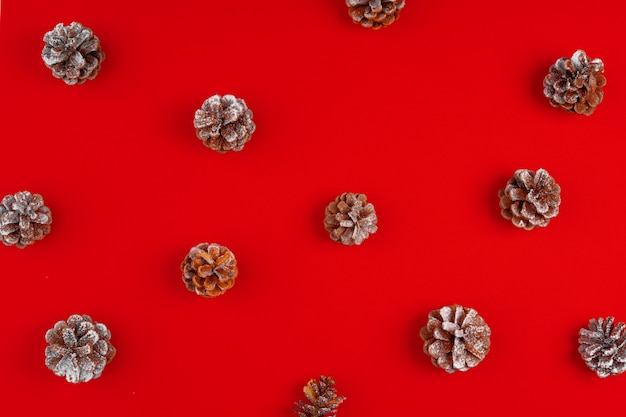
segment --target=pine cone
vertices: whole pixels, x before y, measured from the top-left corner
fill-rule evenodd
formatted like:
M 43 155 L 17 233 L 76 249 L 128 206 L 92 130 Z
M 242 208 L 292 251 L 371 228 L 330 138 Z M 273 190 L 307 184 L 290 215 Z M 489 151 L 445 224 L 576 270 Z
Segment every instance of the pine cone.
M 314 379 L 311 379 L 303 389 L 304 394 L 309 403 L 300 399 L 294 406 L 294 411 L 300 417 L 312 417 L 335 416 L 339 406 L 345 399 L 345 397 L 337 396 L 334 386 L 335 382 L 332 378 L 321 375 L 319 383 Z
M 45 365 L 58 376 L 65 376 L 67 381 L 73 383 L 87 382 L 100 377 L 106 365 L 112 360 L 117 352 L 110 342 L 111 333 L 104 324 L 93 322 L 89 315 L 71 315 L 67 321 L 58 321 L 53 328 L 47 331 L 45 338 L 49 345 L 45 351 Z
M 580 329 L 579 336 L 579 352 L 589 368 L 598 374 L 598 376 L 603 378 L 612 375 L 618 375 L 622 373 L 626 370 L 626 324 L 620 322 L 613 326 L 614 321 L 614 317 L 590 319 L 588 329 Z
M 42 53 L 42 58 L 46 66 L 51 69 L 54 77 L 62 79 L 67 85 L 76 85 L 95 78 L 105 57 L 101 50 L 100 41 L 93 33 L 91 29 L 83 27 L 80 23 L 72 22 L 69 26 L 65 26 L 61 23 L 57 24 L 53 30 L 46 33 L 43 39 L 45 43 Z
M 544 88 L 544 95 L 549 98 L 552 106 L 562 108 L 567 111 L 590 116 L 603 99 L 602 87 L 606 84 L 606 79 L 603 74 L 604 70 L 604 63 L 599 59 L 590 60 L 584 50 L 577 50 L 570 59 L 563 57 L 559 59 L 551 67 L 543 82 Z
M 371 203 L 367 203 L 367 198 L 365 194 L 347 193 L 343 193 L 327 206 L 324 221 L 325 228 L 330 234 L 331 239 L 335 241 L 340 241 L 345 245 L 350 245 L 354 244 L 359 245 L 373 233 L 377 232 L 377 218 L 374 207 Z
M 346 0 L 346 3 L 349 8 L 349 14 L 355 23 L 367 28 L 377 29 L 388 26 L 398 19 L 400 11 L 405 5 L 405 0 Z
M 249 140 L 256 127 L 252 119 L 253 115 L 252 111 L 248 109 L 243 99 L 236 98 L 232 95 L 223 95 L 225 96 L 214 95 L 205 101 L 200 109 L 196 110 L 194 121 L 197 137 L 208 147 L 218 152 L 223 153 L 230 151 L 240 151 Z
M 491 330 L 474 309 L 463 307 L 459 305 L 451 305 L 429 312 L 427 326 L 423 327 L 419 333 L 424 342 L 424 352 L 429 355 L 434 366 L 444 369 L 447 373 L 452 373 L 457 370 L 465 371 L 478 365 L 485 357 L 489 351 Z
M 513 178 L 509 180 L 505 188 L 499 191 L 501 213 L 503 217 L 511 221 L 516 226 L 531 231 L 535 226 L 544 227 L 558 214 L 561 201 L 560 194 L 560 187 L 544 169 L 539 169 L 536 174 L 532 170 L 521 169 L 516 171 Z
M 27 191 L 23 191 L 12 195 L 8 195 L 3 198 L 0 204 L 0 235 L 4 244 L 8 246 L 16 245 L 19 248 L 23 248 L 34 243 L 35 241 L 43 239 L 45 235 L 50 232 L 50 225 L 52 221 L 51 213 L 48 207 L 44 206 L 44 202 L 42 196 L 38 194 L 33 195 Z
M 222 294 L 234 286 L 238 271 L 234 254 L 224 246 L 213 243 L 201 243 L 191 249 L 189 253 L 185 258 L 181 265 L 183 273 L 183 280 L 189 290 L 203 297 L 210 298 L 216 297 Z

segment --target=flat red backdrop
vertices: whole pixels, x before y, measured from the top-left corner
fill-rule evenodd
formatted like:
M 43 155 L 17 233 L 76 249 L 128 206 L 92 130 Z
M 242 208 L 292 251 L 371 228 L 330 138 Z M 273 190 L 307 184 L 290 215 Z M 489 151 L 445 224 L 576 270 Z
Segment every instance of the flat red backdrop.
M 588 1 L 552 2 L 408 1 L 397 23 L 376 32 L 352 24 L 344 0 L 295 1 L 179 0 L 175 2 L 3 0 L 0 28 L 1 196 L 23 190 L 42 194 L 55 219 L 50 235 L 27 249 L 0 246 L 2 312 L 0 406 L 18 415 L 163 416 L 294 416 L 291 409 L 309 378 L 330 374 L 347 400 L 338 412 L 342 416 L 436 415 L 447 410 L 467 416 L 529 415 L 541 411 L 567 416 L 596 413 L 625 391 L 626 375 L 601 379 L 587 368 L 577 352 L 578 331 L 590 318 L 610 316 L 626 322 L 624 262 L 624 99 L 626 95 L 625 6 L 616 1 L 592 7 Z M 472 371 L 450 375 L 432 366 L 417 335 L 429 311 L 454 302 L 476 309 L 492 328 L 492 349 L 485 361 Z M 44 367 L 45 331 L 73 313 L 87 314 L 109 326 L 118 354 L 98 380 L 73 386 Z M 542 94 L 542 80 L 552 63 L 580 48 L 606 64 L 605 100 L 590 118 L 551 107 Z M 521 231 L 500 216 L 497 193 L 518 168 L 547 169 L 562 187 L 561 213 L 544 230 Z M 97 79 L 71 87 L 54 78 L 41 60 L 42 38 L 56 23 L 81 22 L 99 36 L 106 58 Z M 258 128 L 243 151 L 221 155 L 204 147 L 194 134 L 193 114 L 210 95 L 230 93 L 246 100 Z M 200 242 L 219 242 L 234 251 L 241 271 L 235 287 L 219 299 L 201 299 L 183 287 L 179 265 L 190 248 Z M 331 242 L 322 223 L 325 205 L 343 191 L 366 193 L 379 215 L 379 231 L 357 248 Z

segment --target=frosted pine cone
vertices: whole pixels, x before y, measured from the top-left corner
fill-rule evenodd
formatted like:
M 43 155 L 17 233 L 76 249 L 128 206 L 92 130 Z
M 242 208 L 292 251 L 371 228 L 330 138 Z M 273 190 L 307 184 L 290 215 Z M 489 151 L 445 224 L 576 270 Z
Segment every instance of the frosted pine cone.
M 603 74 L 604 70 L 604 63 L 599 59 L 590 60 L 584 50 L 577 50 L 570 59 L 563 57 L 559 59 L 551 67 L 543 82 L 544 88 L 544 95 L 549 98 L 552 106 L 562 108 L 570 112 L 587 115 L 591 115 L 604 98 L 602 88 L 606 83 L 606 79 Z
M 325 228 L 330 234 L 331 239 L 335 241 L 339 241 L 345 245 L 359 245 L 373 233 L 377 232 L 377 218 L 374 207 L 371 203 L 367 203 L 367 198 L 365 194 L 347 193 L 343 193 L 327 206 L 324 222 Z
M 256 127 L 252 119 L 253 115 L 252 111 L 248 109 L 243 99 L 236 98 L 232 95 L 223 95 L 225 96 L 214 95 L 205 101 L 200 109 L 196 110 L 194 121 L 197 137 L 208 147 L 218 152 L 223 153 L 230 151 L 240 151 L 249 140 Z
M 68 382 L 75 383 L 87 382 L 100 377 L 106 365 L 112 360 L 117 352 L 110 342 L 111 333 L 104 324 L 94 322 L 89 315 L 71 315 L 67 321 L 58 321 L 53 328 L 47 331 L 45 338 L 49 345 L 45 351 L 45 365 L 58 376 L 64 376 Z
M 463 307 L 459 305 L 451 305 L 429 312 L 427 325 L 421 329 L 420 335 L 424 342 L 424 352 L 429 355 L 434 366 L 444 369 L 451 374 L 457 370 L 466 371 L 478 365 L 485 357 L 489 351 L 491 330 L 480 315 L 473 309 Z
M 544 169 L 540 169 L 535 173 L 526 169 L 521 169 L 516 171 L 513 178 L 509 180 L 505 188 L 499 191 L 501 213 L 503 217 L 511 221 L 516 226 L 531 231 L 535 226 L 544 227 L 559 213 L 559 206 L 561 202 L 560 193 L 560 187 Z
M 405 5 L 405 0 L 346 0 L 346 3 L 349 8 L 349 14 L 355 23 L 367 28 L 377 29 L 388 26 L 398 19 L 400 11 Z
M 43 39 L 45 43 L 42 53 L 42 58 L 46 66 L 51 69 L 54 77 L 62 79 L 66 84 L 71 85 L 81 84 L 96 77 L 105 56 L 101 50 L 100 41 L 93 33 L 91 29 L 83 27 L 80 23 L 72 22 L 69 26 L 65 26 L 61 23 L 57 24 L 53 30 L 46 33 Z
M 589 368 L 595 372 L 602 378 L 612 375 L 618 375 L 622 373 L 626 370 L 626 324 L 619 322 L 614 327 L 614 317 L 590 319 L 588 329 L 581 329 L 579 333 L 579 352 Z
M 234 286 L 238 271 L 234 254 L 224 246 L 213 243 L 201 243 L 191 249 L 189 253 L 185 258 L 181 265 L 183 273 L 183 280 L 188 289 L 203 297 L 210 298 L 216 297 L 222 294 Z
M 8 246 L 16 245 L 19 248 L 23 248 L 34 243 L 35 241 L 43 239 L 50 231 L 50 225 L 52 221 L 51 213 L 48 207 L 45 206 L 42 196 L 38 194 L 32 194 L 26 190 L 12 195 L 8 195 L 3 198 L 0 204 L 0 236 L 4 244 Z
M 335 416 L 338 408 L 345 399 L 345 397 L 337 396 L 334 386 L 335 382 L 332 378 L 322 375 L 319 382 L 312 378 L 303 389 L 304 394 L 308 402 L 300 399 L 294 406 L 294 412 L 300 417 L 314 417 Z

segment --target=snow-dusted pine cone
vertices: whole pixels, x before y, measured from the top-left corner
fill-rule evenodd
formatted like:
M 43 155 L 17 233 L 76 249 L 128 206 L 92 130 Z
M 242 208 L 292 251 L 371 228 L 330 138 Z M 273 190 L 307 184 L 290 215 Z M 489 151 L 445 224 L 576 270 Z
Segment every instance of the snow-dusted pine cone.
M 229 289 L 233 287 L 238 273 L 238 268 L 234 254 L 227 248 L 218 244 L 212 243 L 201 243 L 191 249 L 189 253 L 185 258 L 181 265 L 181 270 L 184 272 L 182 278 L 188 290 L 194 292 L 202 297 L 211 298 L 221 295 Z
M 405 0 L 346 0 L 346 3 L 349 8 L 348 12 L 354 23 L 359 24 L 367 28 L 377 29 L 391 25 L 395 21 L 399 18 L 399 14 L 401 10 L 405 5 Z
M 52 221 L 52 217 L 49 208 L 45 206 L 42 196 L 38 194 L 32 194 L 26 190 L 12 195 L 8 195 L 3 198 L 0 204 L 0 236 L 4 244 L 8 246 L 16 245 L 19 248 L 23 248 L 34 243 L 35 241 L 43 239 L 50 231 L 50 226 Z
M 537 170 L 536 175 L 532 170 L 522 169 L 516 171 L 513 178 L 509 180 L 505 188 L 500 190 L 498 194 L 500 199 L 501 215 L 512 222 L 515 226 L 530 230 L 537 226 L 544 227 L 559 213 L 559 206 L 561 202 L 560 187 L 549 174 L 546 170 L 542 169 Z
M 429 312 L 427 325 L 421 329 L 420 335 L 424 342 L 424 352 L 429 355 L 434 366 L 444 369 L 447 373 L 452 373 L 457 370 L 465 371 L 478 365 L 485 357 L 489 351 L 491 330 L 480 315 L 473 309 L 463 307 L 459 305 L 451 305 Z
M 197 137 L 208 147 L 218 152 L 223 153 L 230 151 L 240 151 L 249 140 L 256 127 L 252 120 L 253 114 L 248 108 L 243 99 L 236 98 L 232 95 L 215 95 L 205 100 L 201 108 L 196 111 L 194 121 Z
M 65 26 L 61 23 L 57 24 L 53 30 L 46 33 L 43 39 L 45 43 L 42 53 L 42 58 L 46 66 L 51 69 L 54 77 L 62 79 L 68 85 L 83 84 L 86 80 L 95 78 L 105 57 L 101 50 L 100 41 L 89 28 L 83 27 L 80 23 L 72 22 L 69 26 Z
M 53 328 L 47 331 L 45 338 L 49 345 L 45 351 L 45 365 L 58 376 L 64 376 L 68 382 L 75 383 L 87 382 L 100 377 L 106 365 L 112 360 L 117 352 L 110 342 L 111 333 L 104 324 L 95 322 L 87 315 L 71 315 L 67 321 L 58 321 Z
M 335 416 L 338 408 L 345 398 L 336 394 L 336 389 L 334 388 L 335 382 L 332 378 L 322 375 L 319 382 L 312 378 L 303 389 L 304 394 L 308 402 L 300 399 L 294 406 L 294 412 L 300 417 L 316 417 Z
M 325 228 L 330 234 L 331 239 L 335 241 L 339 241 L 345 245 L 360 245 L 369 235 L 377 231 L 377 218 L 373 204 L 367 202 L 367 198 L 365 194 L 350 193 L 343 193 L 326 207 L 325 217 L 324 222 Z
M 582 328 L 579 333 L 579 352 L 589 368 L 595 372 L 602 378 L 612 375 L 618 375 L 622 373 L 626 370 L 626 323 L 620 322 L 614 325 L 614 317 L 590 319 L 588 329 Z
M 604 74 L 604 63 L 599 59 L 590 60 L 584 50 L 576 50 L 571 59 L 564 57 L 560 58 L 550 68 L 543 82 L 544 88 L 544 95 L 549 98 L 552 106 L 562 108 L 570 112 L 587 115 L 591 115 L 603 99 L 602 87 L 607 83 Z

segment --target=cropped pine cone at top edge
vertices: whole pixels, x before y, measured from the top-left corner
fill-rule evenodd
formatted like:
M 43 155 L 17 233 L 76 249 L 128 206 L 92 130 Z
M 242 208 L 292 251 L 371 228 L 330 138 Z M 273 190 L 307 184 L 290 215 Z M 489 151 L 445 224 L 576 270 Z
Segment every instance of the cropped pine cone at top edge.
M 367 202 L 367 198 L 365 194 L 352 193 L 348 192 L 340 195 L 326 207 L 324 223 L 326 229 L 330 234 L 331 239 L 337 242 L 341 242 L 345 245 L 359 245 L 373 233 L 377 232 L 377 216 L 373 204 Z
M 213 298 L 223 294 L 229 289 L 233 287 L 238 273 L 238 268 L 234 254 L 227 247 L 214 243 L 202 243 L 192 248 L 181 264 L 181 269 L 183 272 L 182 278 L 188 290 L 206 298 Z
M 116 350 L 110 342 L 111 334 L 104 324 L 93 321 L 89 315 L 70 315 L 67 321 L 58 321 L 53 328 L 47 331 L 45 338 L 49 345 L 45 351 L 45 365 L 58 376 L 64 376 L 68 382 L 73 383 L 87 382 L 100 377 L 105 367 L 115 356 Z
M 303 389 L 303 391 L 307 401 L 300 400 L 294 404 L 294 412 L 300 417 L 314 417 L 335 416 L 338 408 L 346 397 L 338 396 L 334 387 L 335 381 L 330 377 L 321 375 L 319 382 L 312 378 Z
M 405 5 L 405 0 L 346 0 L 346 4 L 349 8 L 348 12 L 354 23 L 359 24 L 364 27 L 376 30 L 390 25 L 398 19 L 400 11 Z
M 38 194 L 32 194 L 28 191 L 22 191 L 12 195 L 8 195 L 4 197 L 0 203 L 0 236 L 4 244 L 8 246 L 16 246 L 19 248 L 23 248 L 36 242 L 35 241 L 43 239 L 50 231 L 52 220 L 50 209 L 45 205 L 42 196 Z
M 215 95 L 205 100 L 200 109 L 196 110 L 194 121 L 197 137 L 208 147 L 223 154 L 229 151 L 240 151 L 250 139 L 256 128 L 255 124 L 252 120 L 253 114 L 243 99 L 237 98 L 232 95 Z
M 590 60 L 584 50 L 576 50 L 571 59 L 564 57 L 560 58 L 549 68 L 549 74 L 545 76 L 543 83 L 544 87 L 544 95 L 549 99 L 552 106 L 561 108 L 567 111 L 590 116 L 603 99 L 603 92 L 602 88 L 607 83 L 604 74 L 604 63 L 599 59 Z
M 42 58 L 46 66 L 52 70 L 52 75 L 56 78 L 62 79 L 67 85 L 76 85 L 95 78 L 105 57 L 102 51 L 98 37 L 94 35 L 91 29 L 84 27 L 79 23 L 73 21 L 69 26 L 65 26 L 61 23 L 57 24 L 53 30 L 46 33 L 43 39 L 45 43 L 42 53 Z
M 504 218 L 511 221 L 516 226 L 530 231 L 535 227 L 545 227 L 549 224 L 550 220 L 558 215 L 561 201 L 560 192 L 560 187 L 545 169 L 539 169 L 536 173 L 527 169 L 519 169 L 507 183 L 506 187 L 498 192 L 500 200 L 501 213 Z
M 581 328 L 579 334 L 579 352 L 589 368 L 595 372 L 602 378 L 613 375 L 618 375 L 626 371 L 626 323 L 620 322 L 614 325 L 614 317 L 590 319 L 588 328 Z
M 420 336 L 424 342 L 423 351 L 430 356 L 434 366 L 444 369 L 448 374 L 457 371 L 466 371 L 476 366 L 483 360 L 490 350 L 490 340 L 491 330 L 480 315 L 473 309 L 463 307 L 459 305 L 451 305 L 429 312 L 427 325 L 421 329 Z

